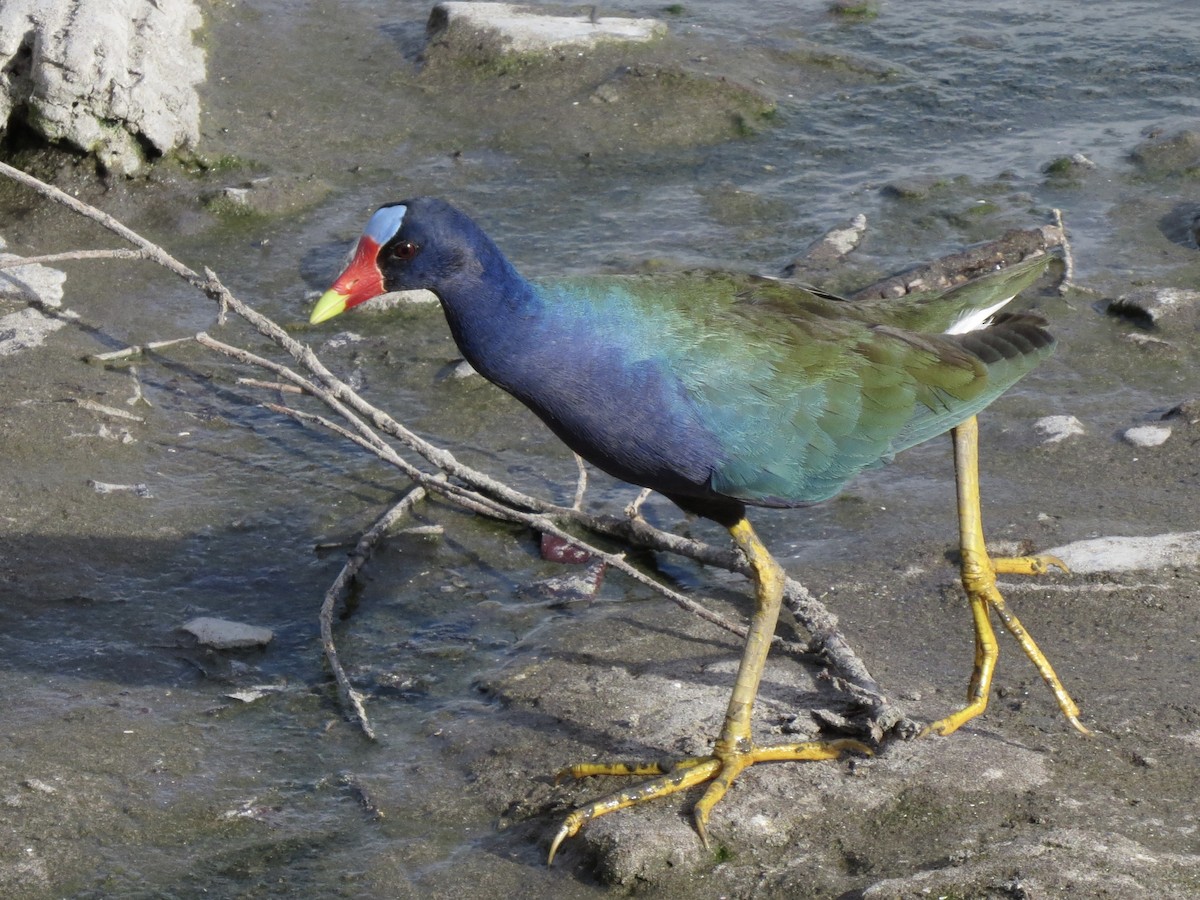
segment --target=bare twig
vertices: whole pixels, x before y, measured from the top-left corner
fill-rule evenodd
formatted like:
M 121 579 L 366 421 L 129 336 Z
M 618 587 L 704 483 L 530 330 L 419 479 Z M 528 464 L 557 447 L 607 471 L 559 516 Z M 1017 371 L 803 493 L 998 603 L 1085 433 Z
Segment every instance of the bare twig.
M 85 409 L 103 414 L 111 417 L 134 421 L 140 423 L 144 423 L 144 418 L 128 411 L 98 403 L 98 402 L 87 399 L 74 398 L 72 402 Z
M 239 377 L 236 383 L 246 386 L 274 390 L 284 393 L 304 394 L 304 390 L 296 385 L 279 382 L 272 382 L 246 377 Z
M 352 580 L 369 558 L 375 546 L 400 518 L 408 513 L 414 505 L 426 496 L 425 489 L 418 486 L 409 491 L 364 533 L 348 556 L 347 561 L 325 595 L 320 612 L 320 625 L 323 649 L 335 679 L 344 708 L 350 709 L 364 733 L 372 740 L 377 739 L 364 706 L 363 696 L 350 682 L 340 661 L 332 633 L 332 622 L 335 608 L 348 589 Z
M 155 351 L 193 340 L 193 336 L 151 342 L 144 345 L 136 345 L 105 353 L 89 355 L 86 359 L 91 362 L 109 362 L 141 355 L 151 351 Z
M 1065 295 L 1074 285 L 1074 277 L 1075 269 L 1072 251 L 1067 230 L 1060 209 L 1054 207 L 1052 211 L 1054 216 L 1054 223 L 1061 233 L 1061 246 L 1064 264 L 1064 273 L 1058 287 L 1058 294 Z
M 206 282 L 196 273 L 176 260 L 165 251 L 105 213 L 80 200 L 5 163 L 0 162 L 0 173 L 50 199 L 97 223 L 143 251 L 142 258 L 153 261 L 204 290 Z
M 588 481 L 588 475 L 585 461 L 576 453 L 572 453 L 573 457 L 577 467 L 578 473 L 576 488 L 572 505 L 572 509 L 577 510 L 581 510 L 586 492 Z
M 16 257 L 8 259 L 0 259 L 0 269 L 7 269 L 30 265 L 44 265 L 50 263 L 81 260 L 110 259 L 130 260 L 148 258 L 144 252 L 140 251 L 124 249 L 115 249 L 111 250 L 79 250 L 33 257 Z
M 643 488 L 635 499 L 625 507 L 624 511 L 626 516 L 630 518 L 640 517 L 641 513 L 641 508 L 652 493 L 652 490 L 648 488 Z

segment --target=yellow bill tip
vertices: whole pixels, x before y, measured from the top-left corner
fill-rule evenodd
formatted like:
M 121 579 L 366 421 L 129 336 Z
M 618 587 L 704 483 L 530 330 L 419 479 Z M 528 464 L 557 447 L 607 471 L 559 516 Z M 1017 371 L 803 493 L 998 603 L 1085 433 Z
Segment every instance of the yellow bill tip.
M 323 294 L 317 302 L 310 316 L 310 324 L 318 324 L 336 316 L 346 311 L 349 294 L 339 292 L 332 289 Z

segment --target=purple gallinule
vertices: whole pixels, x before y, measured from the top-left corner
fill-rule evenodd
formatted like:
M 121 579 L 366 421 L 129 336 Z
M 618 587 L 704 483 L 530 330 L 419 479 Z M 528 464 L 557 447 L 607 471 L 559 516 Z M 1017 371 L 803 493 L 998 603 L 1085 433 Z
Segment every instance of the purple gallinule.
M 482 375 L 526 404 L 577 454 L 619 479 L 659 491 L 684 509 L 723 524 L 749 562 L 756 587 L 756 605 L 723 727 L 709 756 L 682 760 L 674 765 L 584 764 L 566 770 L 572 775 L 649 775 L 651 780 L 571 812 L 554 839 L 549 855 L 593 817 L 709 781 L 694 811 L 695 826 L 705 844 L 708 815 L 741 770 L 760 761 L 830 759 L 865 746 L 850 739 L 759 747 L 751 738 L 751 714 L 781 604 L 784 574 L 746 519 L 746 506 L 797 507 L 831 498 L 857 473 L 936 435 L 954 431 L 963 580 L 974 619 L 976 654 L 966 705 L 925 729 L 947 736 L 985 710 L 998 650 L 989 615 L 995 610 L 1054 692 L 1063 713 L 1082 732 L 1078 709 L 1031 637 L 1008 610 L 996 588 L 996 572 L 1038 574 L 1059 561 L 1051 557 L 989 558 L 980 524 L 976 414 L 1050 354 L 1055 342 L 1036 313 L 999 313 L 1000 307 L 1039 277 L 1052 257 L 1043 255 L 948 290 L 889 302 L 852 303 L 787 282 L 729 274 L 579 277 L 528 282 L 470 218 L 443 200 L 421 198 L 383 206 L 373 214 L 348 266 L 313 309 L 311 323 L 321 322 L 388 290 L 427 289 L 438 297 L 460 352 Z

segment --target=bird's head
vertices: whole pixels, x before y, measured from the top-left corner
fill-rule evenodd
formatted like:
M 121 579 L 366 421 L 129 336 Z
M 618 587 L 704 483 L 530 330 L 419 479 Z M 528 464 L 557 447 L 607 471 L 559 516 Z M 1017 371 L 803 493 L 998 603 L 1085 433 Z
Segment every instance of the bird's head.
M 465 274 L 480 271 L 479 243 L 486 240 L 470 219 L 446 202 L 431 198 L 419 198 L 381 206 L 371 217 L 357 244 L 350 263 L 316 304 L 309 319 L 312 324 L 322 322 L 377 296 L 388 292 L 425 289 L 439 294 L 439 289 Z

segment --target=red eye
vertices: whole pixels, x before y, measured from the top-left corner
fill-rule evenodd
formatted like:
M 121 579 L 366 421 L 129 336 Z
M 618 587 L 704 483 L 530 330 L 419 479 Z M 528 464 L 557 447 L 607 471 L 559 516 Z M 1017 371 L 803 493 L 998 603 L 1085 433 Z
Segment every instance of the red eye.
M 391 253 L 394 259 L 405 261 L 410 260 L 415 257 L 419 249 L 417 245 L 410 241 L 401 241 L 392 246 Z

